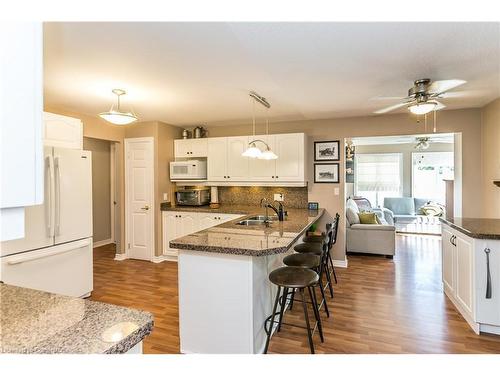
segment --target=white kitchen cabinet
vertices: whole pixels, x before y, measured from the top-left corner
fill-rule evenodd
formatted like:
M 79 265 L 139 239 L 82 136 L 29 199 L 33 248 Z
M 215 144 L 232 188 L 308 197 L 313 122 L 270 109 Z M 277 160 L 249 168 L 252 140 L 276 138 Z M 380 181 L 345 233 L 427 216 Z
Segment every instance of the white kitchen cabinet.
M 43 101 L 43 56 L 42 23 L 3 22 L 0 27 L 0 34 L 2 49 L 2 58 L 0 62 L 0 100 L 2 104 L 2 109 L 0 113 L 0 147 L 1 151 L 0 166 L 0 207 L 2 220 L 9 220 L 9 226 L 2 226 L 2 240 L 8 240 L 17 238 L 24 233 L 24 207 L 43 203 L 43 174 L 42 125 Z
M 454 268 L 455 260 L 455 247 L 453 243 L 454 236 L 451 231 L 447 230 L 443 225 L 442 232 L 442 278 L 445 289 L 448 289 L 452 294 L 455 289 L 455 278 L 454 274 L 455 266 Z
M 256 158 L 249 158 L 249 180 L 253 181 L 264 182 L 271 181 L 275 181 L 276 171 L 276 160 L 264 160 Z M 258 139 L 263 141 L 267 143 L 271 149 L 271 150 L 275 150 L 275 136 L 271 135 L 260 135 L 262 136 L 248 137 L 249 142 Z M 257 145 L 260 147 L 264 146 L 258 142 Z
M 163 255 L 167 256 L 167 260 L 176 260 L 178 249 L 170 248 L 169 243 L 173 239 L 188 235 L 235 219 L 242 216 L 237 214 L 212 213 L 202 212 L 172 211 L 162 211 L 162 218 L 163 244 Z
M 227 137 L 222 137 L 220 138 L 209 138 L 208 141 L 207 173 L 207 180 L 211 182 L 218 182 L 227 181 Z
M 192 139 L 182 139 L 174 141 L 174 152 L 175 158 L 201 157 L 207 157 L 208 151 L 208 138 L 194 138 Z
M 288 182 L 305 181 L 305 153 L 305 133 L 294 133 L 292 134 L 284 134 L 274 135 L 274 141 L 275 147 L 274 152 L 278 155 L 278 159 L 276 159 L 276 167 L 275 182 Z
M 45 146 L 55 147 L 60 148 L 83 149 L 83 126 L 81 120 L 76 118 L 45 112 L 44 111 L 43 118 L 44 122 L 43 131 L 43 141 Z
M 500 304 L 500 241 L 496 240 L 483 240 L 478 242 L 475 253 L 475 285 L 476 307 L 476 319 L 482 325 L 483 331 L 500 334 Z M 488 283 L 490 288 L 490 294 L 487 296 Z M 489 249 L 489 258 L 486 254 Z M 489 271 L 489 281 L 488 278 L 488 269 Z
M 472 240 L 465 236 L 456 236 L 455 242 L 456 252 L 456 288 L 455 286 L 457 300 L 461 303 L 463 309 L 472 317 L 474 317 L 474 310 L 473 287 L 474 283 L 473 276 L 473 251 Z
M 235 181 L 244 181 L 248 180 L 249 170 L 249 158 L 241 155 L 247 149 L 248 145 L 248 137 L 244 136 L 245 137 L 228 137 L 226 147 L 227 147 L 226 156 L 226 180 L 230 182 Z

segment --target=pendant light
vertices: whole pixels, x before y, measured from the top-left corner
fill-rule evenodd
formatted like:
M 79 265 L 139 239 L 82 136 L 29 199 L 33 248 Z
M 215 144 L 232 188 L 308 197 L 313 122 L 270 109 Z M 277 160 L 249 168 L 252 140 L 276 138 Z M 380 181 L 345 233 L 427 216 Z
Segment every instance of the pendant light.
M 241 155 L 245 157 L 256 158 L 266 160 L 273 160 L 279 157 L 272 151 L 267 143 L 258 139 L 256 139 L 249 142 L 248 147 Z M 253 122 L 252 120 L 253 128 L 253 136 L 255 136 L 255 102 L 257 101 L 264 106 L 269 109 L 270 105 L 265 98 L 252 91 L 248 94 L 252 97 L 253 113 Z M 265 151 L 261 151 L 257 146 L 258 141 L 259 142 L 265 145 Z M 266 117 L 266 132 L 268 135 L 268 121 Z
M 107 112 L 100 113 L 99 116 L 105 120 L 116 125 L 127 125 L 134 122 L 138 120 L 137 116 L 132 112 L 125 112 L 121 111 L 120 106 L 120 96 L 125 95 L 127 91 L 120 89 L 112 89 L 113 94 L 117 95 L 117 105 L 115 110 L 114 105 L 112 105 L 111 109 Z

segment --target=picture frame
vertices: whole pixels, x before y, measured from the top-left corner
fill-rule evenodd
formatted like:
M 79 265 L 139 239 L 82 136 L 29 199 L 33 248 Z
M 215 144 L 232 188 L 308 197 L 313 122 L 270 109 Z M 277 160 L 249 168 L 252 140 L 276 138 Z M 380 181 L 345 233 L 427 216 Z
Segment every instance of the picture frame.
M 339 183 L 339 163 L 314 163 L 314 183 Z
M 314 161 L 340 161 L 340 140 L 335 140 L 333 141 L 314 141 Z

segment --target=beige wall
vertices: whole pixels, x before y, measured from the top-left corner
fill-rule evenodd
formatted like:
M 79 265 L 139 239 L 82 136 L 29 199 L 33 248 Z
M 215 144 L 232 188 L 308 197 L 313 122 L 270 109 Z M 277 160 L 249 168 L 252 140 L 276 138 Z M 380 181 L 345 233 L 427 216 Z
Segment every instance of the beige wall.
M 339 211 L 341 218 L 337 243 L 334 250 L 335 259 L 343 260 L 345 256 L 344 206 L 345 202 L 344 183 L 344 155 L 341 154 L 340 168 L 341 184 L 314 184 L 312 175 L 313 157 L 313 141 L 339 139 L 342 145 L 345 138 L 368 136 L 401 135 L 406 134 L 410 135 L 425 133 L 423 123 L 416 123 L 416 118 L 405 113 L 388 115 L 331 119 L 325 120 L 312 120 L 272 123 L 270 127 L 271 133 L 305 132 L 308 136 L 308 143 L 309 147 L 307 160 L 309 181 L 309 201 L 316 201 L 332 215 Z M 439 112 L 437 130 L 441 133 L 461 132 L 463 136 L 463 208 L 464 216 L 477 217 L 481 215 L 481 205 L 477 203 L 477 195 L 480 190 L 481 174 L 479 166 L 481 162 L 481 109 L 464 109 L 462 110 L 452 110 Z M 211 137 L 237 135 L 247 135 L 251 133 L 250 121 L 248 125 L 209 127 L 209 133 Z M 265 126 L 261 122 L 256 132 L 262 134 L 265 130 Z M 340 194 L 336 196 L 334 192 L 335 187 L 339 188 Z
M 500 98 L 498 98 L 483 108 L 482 113 L 482 189 L 481 197 L 482 199 L 482 216 L 488 218 L 500 218 L 500 187 L 496 186 L 491 182 L 494 180 L 500 180 Z
M 84 137 L 83 145 L 84 150 L 92 151 L 92 194 L 93 216 L 93 241 L 96 242 L 110 239 L 112 234 L 111 229 L 111 164 L 110 141 Z
M 401 153 L 403 160 L 403 196 L 412 196 L 412 152 L 442 152 L 444 151 L 453 152 L 453 143 L 430 143 L 429 148 L 422 151 L 415 150 L 415 143 L 412 144 L 399 144 L 377 145 L 364 145 L 356 146 L 356 154 L 385 153 Z

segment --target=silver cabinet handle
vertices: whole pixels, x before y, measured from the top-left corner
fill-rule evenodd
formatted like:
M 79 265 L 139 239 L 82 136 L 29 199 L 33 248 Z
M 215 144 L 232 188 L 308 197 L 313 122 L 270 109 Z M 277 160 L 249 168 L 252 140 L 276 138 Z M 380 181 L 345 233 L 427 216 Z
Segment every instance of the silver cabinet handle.
M 487 299 L 491 299 L 492 297 L 492 286 L 491 281 L 490 264 L 489 255 L 491 251 L 489 248 L 485 248 L 484 251 L 486 255 L 487 278 L 486 290 L 486 294 L 485 298 Z
M 61 186 L 60 188 L 61 178 L 59 161 L 59 157 L 55 157 L 54 159 L 55 171 L 55 182 L 56 180 L 55 187 L 56 202 L 55 217 L 55 235 L 59 235 L 60 233 L 60 221 L 61 199 L 60 197 L 61 193 Z
M 52 156 L 47 156 L 46 160 L 47 160 L 48 177 L 47 182 L 48 180 L 48 201 L 46 205 L 46 217 L 48 225 L 47 224 L 48 237 L 52 237 L 55 235 L 54 230 L 54 214 L 52 209 L 53 205 L 54 195 L 54 168 Z

